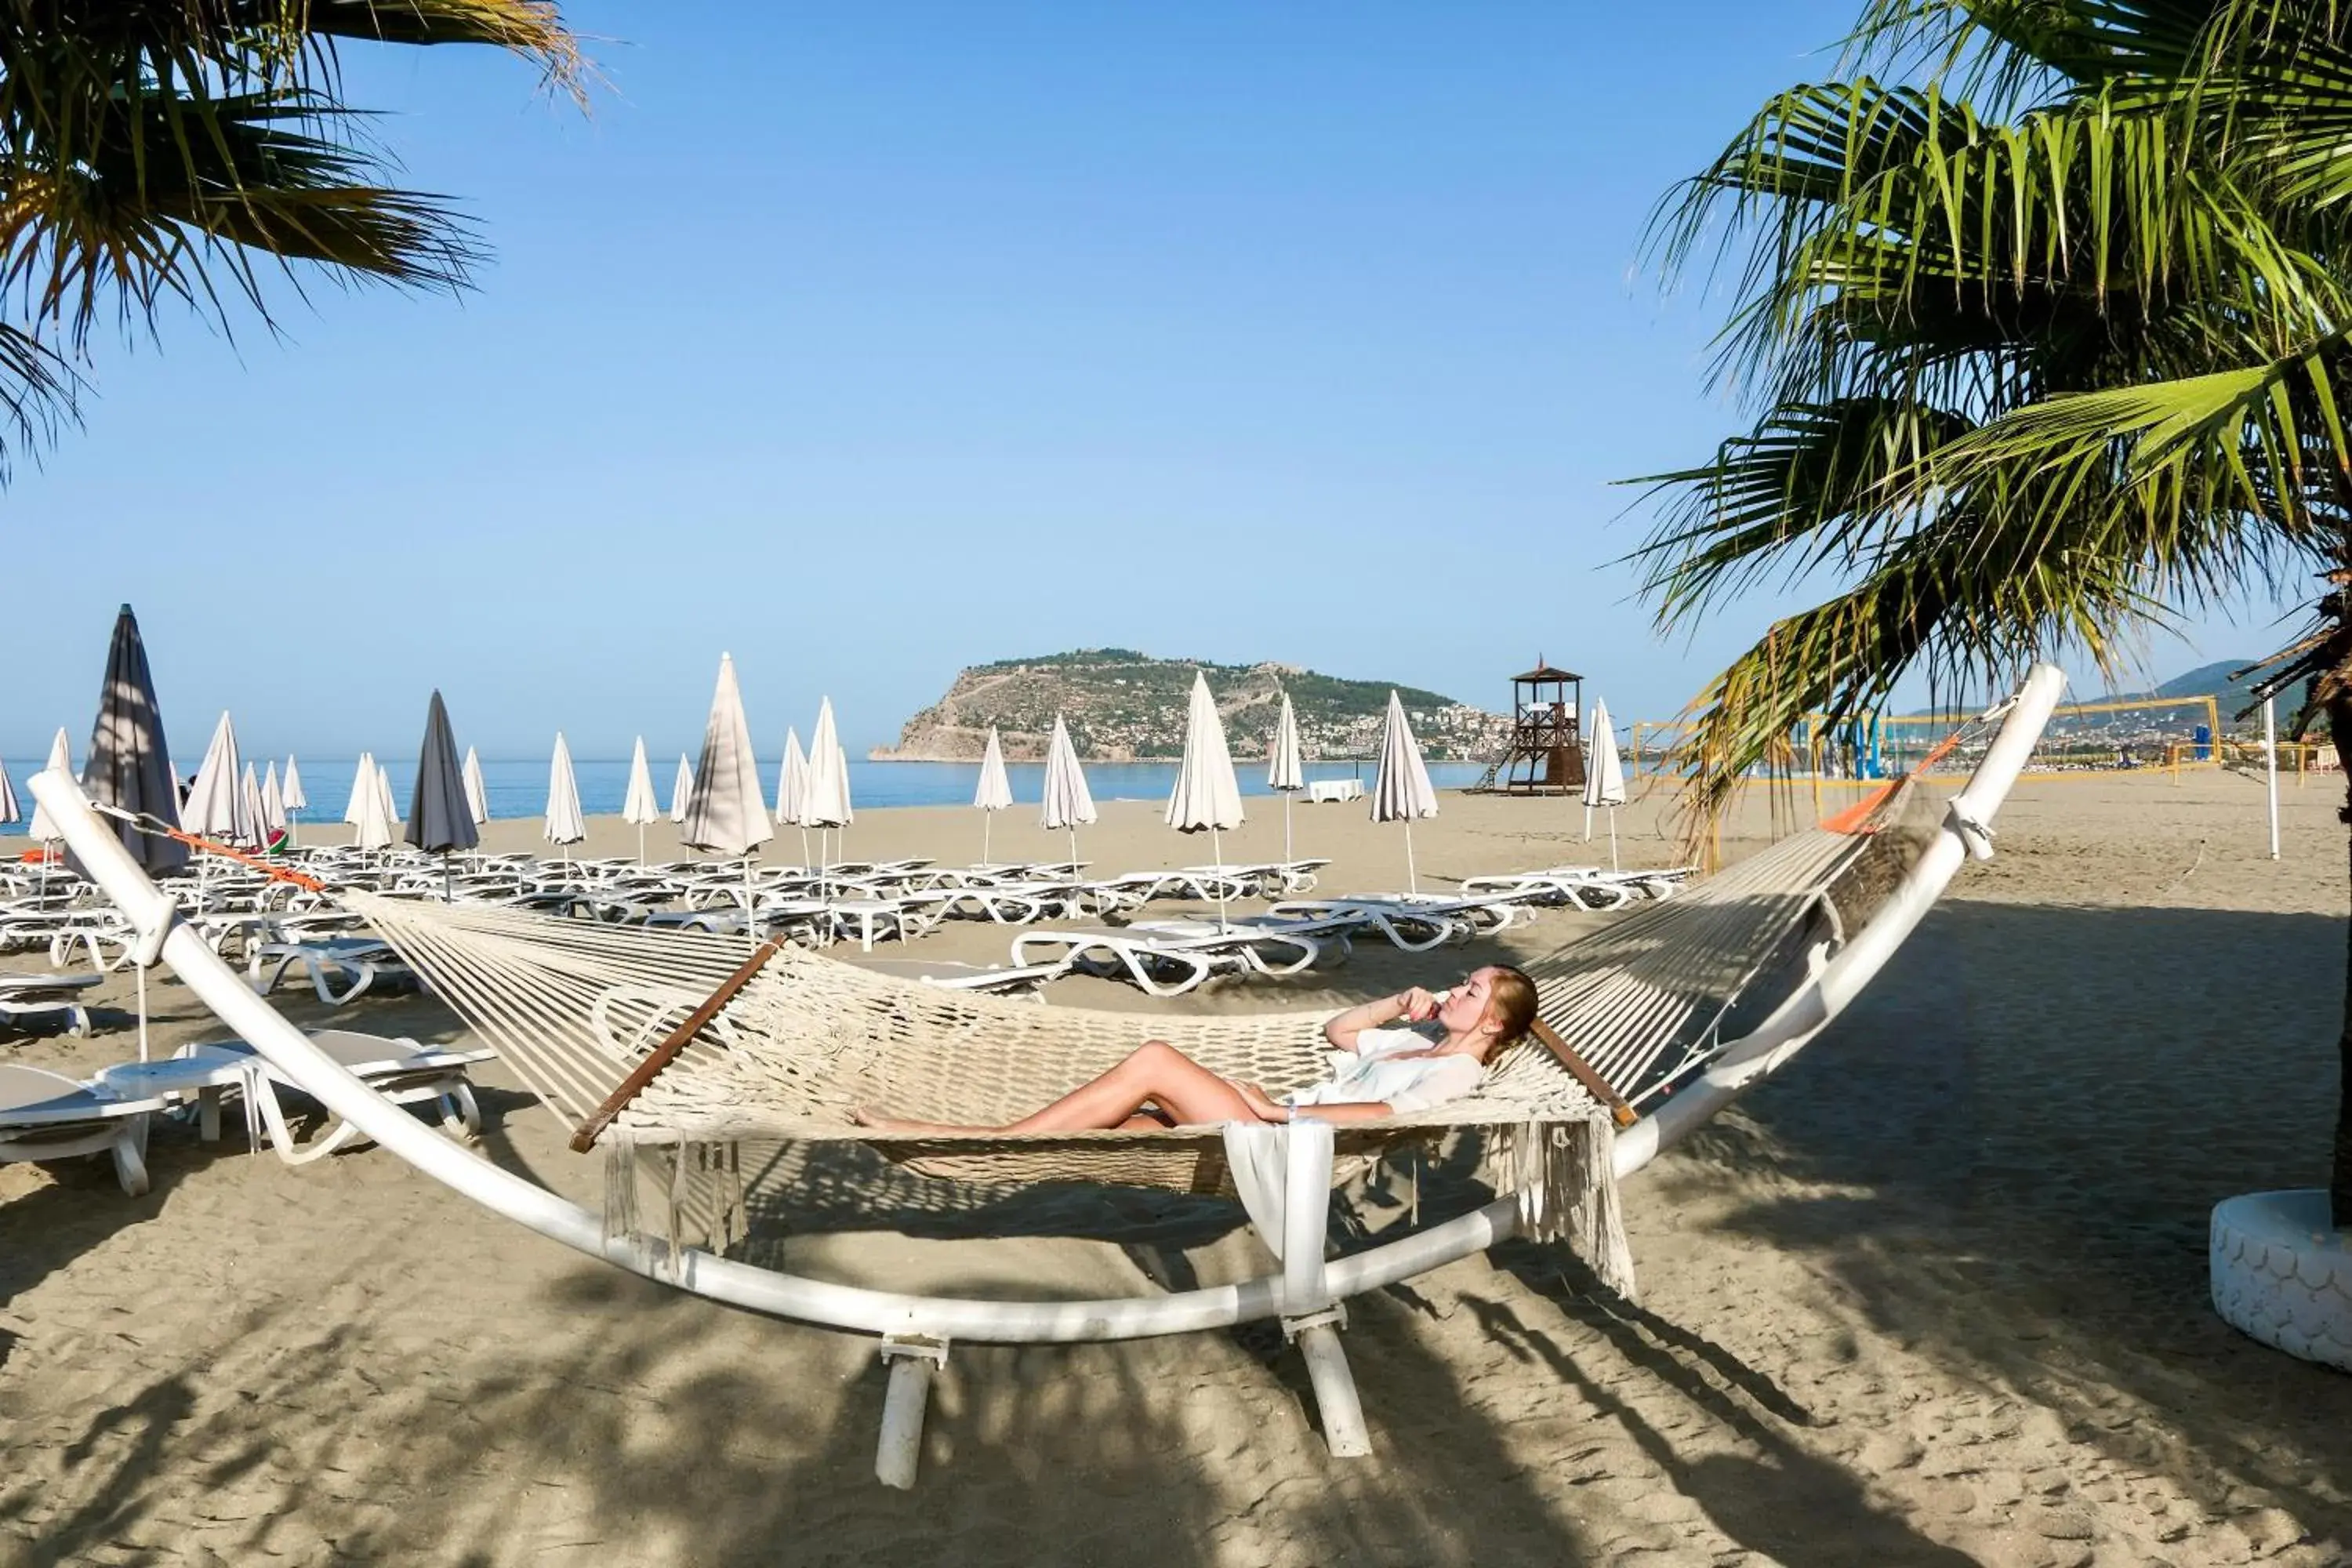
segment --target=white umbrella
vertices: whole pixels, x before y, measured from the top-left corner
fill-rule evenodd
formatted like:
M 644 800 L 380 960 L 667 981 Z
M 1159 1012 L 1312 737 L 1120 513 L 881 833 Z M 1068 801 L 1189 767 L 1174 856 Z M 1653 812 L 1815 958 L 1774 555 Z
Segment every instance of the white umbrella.
M 1164 816 L 1168 825 L 1185 834 L 1205 830 L 1211 833 L 1214 863 L 1222 868 L 1221 830 L 1240 826 L 1244 820 L 1241 796 L 1221 719 L 1202 672 L 1197 671 L 1188 707 L 1185 744 L 1179 771 Z M 1221 929 L 1225 919 L 1223 880 L 1219 879 Z
M 356 826 L 360 821 L 367 792 L 373 787 L 375 764 L 372 752 L 362 752 L 355 770 L 352 790 L 342 819 L 347 824 Z
M 1592 811 L 1597 805 L 1608 808 L 1612 871 L 1618 868 L 1618 850 L 1613 811 L 1627 799 L 1622 764 L 1605 702 L 1597 700 L 1592 710 L 1589 732 L 1590 748 L 1583 795 L 1585 812 L 1585 839 L 1591 841 Z
M 762 791 L 749 726 L 731 656 L 722 655 L 687 819 L 678 833 L 686 845 L 727 859 L 745 858 L 744 889 L 747 931 L 758 939 L 750 858 L 772 834 L 773 826 Z
M 40 880 L 36 903 L 46 903 L 47 873 L 56 846 L 64 837 L 37 801 L 29 828 L 29 836 L 42 849 Z M 72 772 L 68 738 L 61 727 L 55 735 L 46 768 L 69 775 Z
M 245 830 L 249 834 L 248 843 L 255 848 L 267 849 L 269 832 L 258 776 L 248 760 L 244 765 L 237 804 Z
M 295 757 L 289 753 L 281 785 L 282 803 L 289 818 L 289 842 L 299 843 L 299 815 L 309 806 Z
M 1416 817 L 1435 817 L 1439 808 L 1417 743 L 1411 731 L 1399 693 L 1392 689 L 1383 726 L 1378 778 L 1372 795 L 1371 816 L 1374 822 L 1403 821 L 1405 828 L 1409 891 L 1417 892 L 1417 875 L 1412 846 L 1411 823 Z
M 1041 826 L 1049 831 L 1067 828 L 1070 833 L 1074 876 L 1077 858 L 1076 826 L 1095 823 L 1097 815 L 1082 768 L 1062 716 L 1057 712 L 1049 743 L 1045 776 Z
M 257 786 L 254 802 L 248 803 L 243 788 L 243 772 L 230 714 L 222 713 L 182 810 L 182 826 L 191 834 L 231 846 L 252 847 L 261 842 L 254 807 L 257 803 Z
M 810 785 L 797 826 L 820 829 L 820 870 L 826 859 L 822 835 L 824 829 L 844 827 L 854 820 L 847 783 L 845 757 L 839 745 L 833 710 L 828 697 L 823 699 L 809 752 Z
M 565 847 L 564 859 L 568 862 L 568 846 L 583 841 L 585 835 L 571 755 L 564 737 L 559 731 L 552 755 L 543 836 L 546 841 Z
M 693 789 L 693 776 L 691 765 L 687 756 L 682 752 L 674 779 L 670 807 L 668 815 L 674 823 L 681 824 L 685 821 Z
M 377 791 L 384 816 L 395 827 L 395 835 L 405 820 L 397 804 L 387 764 L 377 763 L 375 771 Z
M 386 772 L 369 754 L 363 756 L 355 793 L 355 847 L 363 851 L 384 851 L 393 846 L 399 831 Z
M 661 816 L 651 779 L 644 742 L 640 735 L 635 742 L 630 776 L 622 813 L 623 820 L 638 827 L 641 866 L 645 860 L 645 826 Z
M 476 749 L 469 746 L 461 771 L 461 777 L 468 815 L 478 828 L 489 820 L 487 789 Z
M 29 830 L 31 838 L 46 846 L 61 842 L 63 837 L 37 801 Z M 69 746 L 66 731 L 61 728 L 56 732 L 45 769 L 72 774 Z
M 1285 808 L 1285 861 L 1293 860 L 1291 823 L 1292 794 L 1306 787 L 1293 703 L 1286 691 L 1283 697 L 1277 728 L 1270 746 L 1267 781 L 1269 787 L 1283 795 Z
M 22 819 L 21 808 L 4 763 L 0 763 L 0 824 L 15 824 Z
M 268 763 L 260 795 L 262 819 L 266 840 L 274 840 L 289 833 L 289 825 L 276 764 L 273 758 Z
M 780 770 L 776 811 L 778 824 L 800 826 L 803 868 L 808 858 L 806 830 L 803 823 L 806 800 L 811 783 L 809 762 L 794 729 L 788 727 L 787 742 Z
M 983 813 L 983 865 L 989 861 L 991 831 L 994 813 L 1012 806 L 1013 801 L 997 728 L 991 725 L 973 801 L 973 805 Z

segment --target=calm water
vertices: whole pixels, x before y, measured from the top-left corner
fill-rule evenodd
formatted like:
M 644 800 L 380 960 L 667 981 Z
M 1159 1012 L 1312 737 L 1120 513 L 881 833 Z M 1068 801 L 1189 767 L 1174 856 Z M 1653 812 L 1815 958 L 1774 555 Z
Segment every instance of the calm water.
M 853 805 L 858 808 L 970 804 L 977 786 L 979 763 L 852 762 L 849 765 Z M 484 761 L 481 765 L 493 818 L 536 818 L 545 808 L 549 777 L 547 760 Z M 1165 800 L 1172 787 L 1177 767 L 1173 763 L 1093 763 L 1085 770 L 1096 800 Z M 341 822 L 350 798 L 357 760 L 302 759 L 299 765 L 310 805 L 300 816 L 305 822 Z M 630 762 L 575 758 L 574 773 L 584 815 L 618 815 L 625 796 Z M 1043 763 L 1010 763 L 1006 768 L 1017 809 L 1037 807 L 1042 799 Z M 1377 771 L 1372 763 L 1309 763 L 1305 769 L 1308 780 L 1361 778 L 1369 789 Z M 1484 767 L 1476 763 L 1431 763 L 1427 771 L 1438 789 L 1460 788 L 1475 782 Z M 397 805 L 405 812 L 414 784 L 415 761 L 386 759 Z M 1243 794 L 1265 796 L 1265 763 L 1236 762 Z M 656 798 L 667 813 L 677 764 L 675 757 L 652 765 Z M 29 817 L 33 804 L 26 783 L 33 769 L 11 768 L 23 812 Z M 765 768 L 772 807 L 776 764 Z M 26 824 L 0 826 L 0 834 L 23 835 Z

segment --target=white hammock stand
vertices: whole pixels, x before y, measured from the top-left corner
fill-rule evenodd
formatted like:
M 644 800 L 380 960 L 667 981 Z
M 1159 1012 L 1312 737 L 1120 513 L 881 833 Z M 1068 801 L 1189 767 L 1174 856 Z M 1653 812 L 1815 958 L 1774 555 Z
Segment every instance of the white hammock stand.
M 1325 1258 L 1334 1134 L 1328 1122 L 1228 1129 L 1226 1149 L 1253 1224 L 1282 1268 L 1244 1282 L 1144 1298 L 1015 1301 L 902 1295 L 763 1268 L 637 1232 L 608 1236 L 605 1216 L 503 1170 L 407 1114 L 343 1068 L 241 981 L 138 867 L 68 774 L 43 772 L 30 787 L 77 857 L 137 929 L 136 963 L 165 962 L 228 1026 L 333 1113 L 429 1177 L 541 1236 L 658 1282 L 757 1312 L 877 1336 L 890 1369 L 877 1470 L 887 1484 L 911 1486 L 929 1384 L 953 1341 L 1033 1343 L 1119 1340 L 1208 1330 L 1276 1316 L 1301 1346 L 1333 1453 L 1366 1454 L 1370 1443 L 1339 1335 L 1344 1299 L 1415 1276 L 1510 1237 L 1521 1226 L 1522 1196 L 1509 1194 L 1473 1212 L 1355 1255 Z M 1797 990 L 1748 1033 L 1712 1053 L 1705 1068 L 1614 1139 L 1616 1176 L 1635 1173 L 1758 1080 L 1780 1068 L 1840 1015 L 1916 927 L 1967 858 L 1990 858 L 1991 821 L 2037 742 L 2065 682 L 2055 667 L 2040 665 L 2027 678 L 1969 782 L 1949 803 L 1944 822 L 1876 913 L 1832 952 L 1818 947 Z

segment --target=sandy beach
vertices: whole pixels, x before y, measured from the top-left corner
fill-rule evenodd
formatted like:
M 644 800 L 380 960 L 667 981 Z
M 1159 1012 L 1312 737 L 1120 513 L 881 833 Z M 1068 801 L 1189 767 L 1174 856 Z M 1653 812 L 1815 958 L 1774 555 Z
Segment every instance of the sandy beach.
M 1972 868 L 1860 1005 L 1790 1068 L 1626 1186 L 1640 1304 L 1600 1295 L 1550 1250 L 1515 1243 L 1354 1303 L 1348 1337 L 1376 1448 L 1366 1461 L 1327 1457 L 1297 1362 L 1272 1328 L 1073 1349 L 957 1347 L 934 1400 L 918 1490 L 888 1491 L 871 1474 L 883 1380 L 867 1341 L 735 1312 L 588 1264 L 365 1148 L 299 1171 L 168 1128 L 152 1145 L 153 1192 L 128 1200 L 100 1164 L 0 1168 L 0 1563 L 1251 1563 L 2327 1564 L 2352 1561 L 2352 1379 L 2285 1358 L 2225 1328 L 2206 1303 L 2206 1211 L 2226 1194 L 2323 1179 L 2344 963 L 2345 847 L 2328 781 L 2284 791 L 2284 858 L 2267 859 L 2259 782 L 2216 774 L 2026 783 L 2001 816 L 1999 858 Z M 1234 1207 L 1135 1194 L 988 1193 L 767 1157 L 753 1255 L 840 1280 L 974 1294 L 1105 1295 L 1236 1277 L 1257 1261 Z M 1051 1005 L 1227 1011 L 1339 1004 L 1571 940 L 1602 918 L 1549 914 L 1502 942 L 1412 958 L 1361 942 L 1346 968 L 1160 1003 L 1104 981 L 1066 982 Z M 1452 796 L 1414 837 L 1423 879 L 1590 858 L 1575 804 Z M 495 1064 L 482 1073 L 490 1159 L 593 1202 L 602 1173 Z M 1298 807 L 1297 850 L 1333 858 L 1328 889 L 1401 885 L 1402 838 L 1350 806 Z M 981 824 L 968 809 L 861 814 L 846 852 L 975 859 Z M 1151 805 L 1114 804 L 1079 846 L 1099 869 L 1201 863 L 1209 845 L 1167 833 Z M 6 1058 L 83 1073 L 136 1052 L 121 1016 L 95 1038 L 11 1042 Z M 336 1020 L 430 1038 L 457 1032 L 432 1002 L 363 1002 Z M 1626 863 L 1666 864 L 1672 832 L 1654 802 L 1620 815 Z M 157 985 L 162 1047 L 220 1034 L 183 986 Z M 998 858 L 1066 854 L 1027 808 L 994 825 Z M 922 951 L 1002 962 L 1005 929 L 960 921 Z M 1391 1224 L 1405 1199 L 1385 1186 L 1349 1194 L 1341 1235 Z M 1281 808 L 1256 801 L 1227 858 L 1279 854 Z M 1725 839 L 1735 857 L 1762 841 L 1772 812 L 1758 796 Z M 598 820 L 590 852 L 635 852 L 635 830 Z M 1467 1207 L 1484 1189 L 1429 1182 L 1423 1202 Z M 537 822 L 503 822 L 489 845 L 538 848 Z M 677 853 L 667 822 L 648 835 L 654 858 Z M 284 991 L 298 1022 L 331 1016 Z

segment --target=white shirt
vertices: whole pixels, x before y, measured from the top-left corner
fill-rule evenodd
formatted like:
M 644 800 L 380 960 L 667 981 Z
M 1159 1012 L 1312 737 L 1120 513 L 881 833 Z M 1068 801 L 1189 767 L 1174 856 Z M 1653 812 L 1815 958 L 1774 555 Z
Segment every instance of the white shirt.
M 1483 1079 L 1485 1068 L 1475 1058 L 1460 1054 L 1421 1057 L 1407 1054 L 1427 1051 L 1444 1037 L 1415 1026 L 1365 1028 L 1356 1035 L 1354 1051 L 1329 1051 L 1333 1076 L 1329 1080 L 1292 1091 L 1283 1101 L 1291 1107 L 1382 1101 L 1399 1115 L 1424 1110 L 1473 1092 Z

